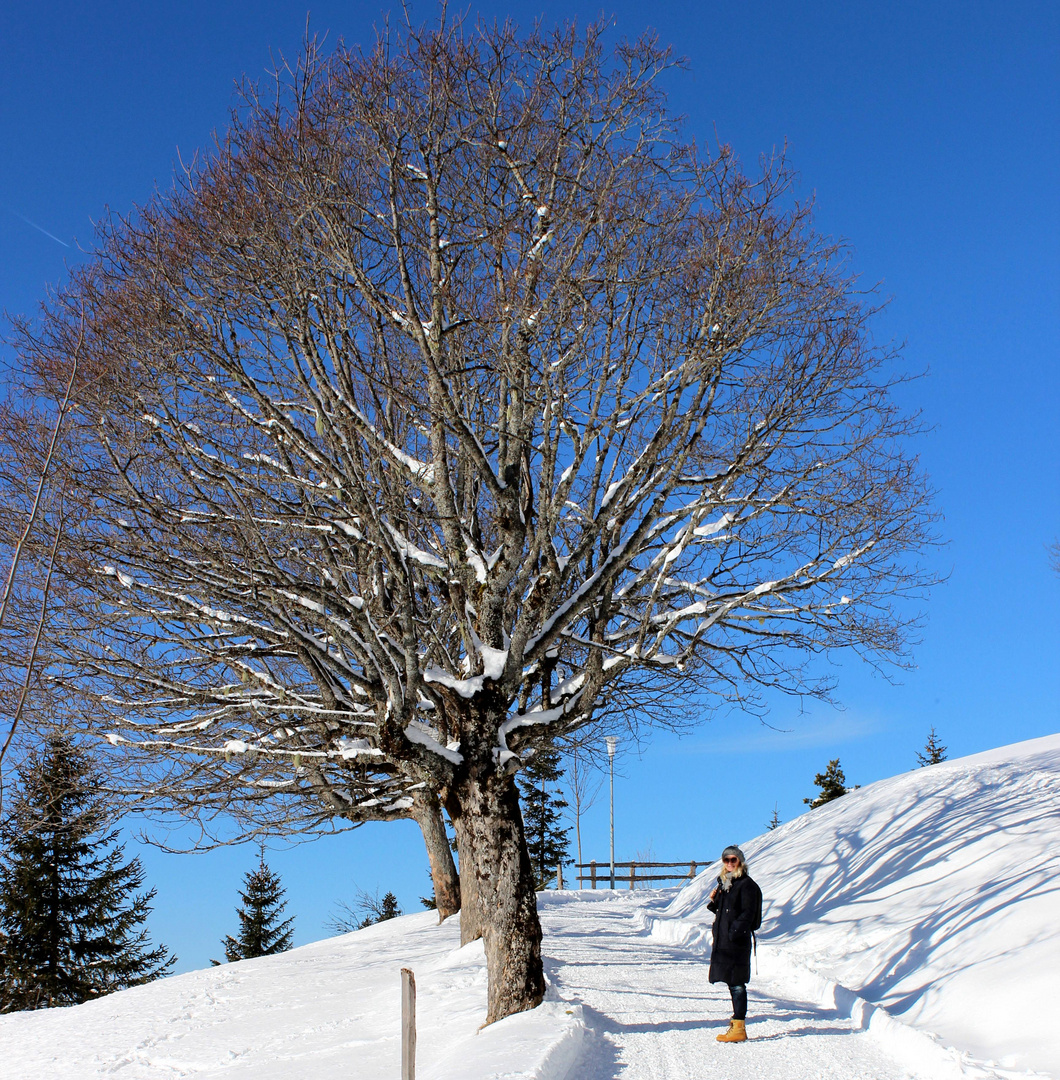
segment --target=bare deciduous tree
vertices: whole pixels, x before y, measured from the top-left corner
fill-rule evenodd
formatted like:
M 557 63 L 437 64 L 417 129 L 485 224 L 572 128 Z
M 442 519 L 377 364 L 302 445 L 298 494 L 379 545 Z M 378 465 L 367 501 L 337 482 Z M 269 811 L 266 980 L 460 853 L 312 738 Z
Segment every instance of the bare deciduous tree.
M 18 591 L 15 587 L 20 563 L 28 541 L 38 521 L 46 486 L 65 417 L 70 404 L 83 336 L 80 332 L 69 357 L 67 380 L 51 421 L 51 433 L 39 461 L 19 462 L 21 466 L 0 481 L 22 494 L 25 511 L 9 524 L 5 554 L 9 555 L 9 567 L 0 596 L 0 714 L 9 719 L 7 729 L 0 736 L 0 814 L 2 818 L 6 757 L 14 741 L 35 685 L 38 654 L 47 618 L 55 558 L 62 536 L 64 519 L 61 494 L 54 500 L 53 535 L 50 546 L 37 555 L 41 561 L 30 587 Z M 5 406 L 0 408 L 0 424 L 7 423 L 9 429 L 19 429 L 26 421 Z M 8 618 L 12 606 L 19 606 L 21 617 Z
M 576 741 L 569 754 L 570 767 L 567 771 L 570 815 L 575 820 L 576 856 L 578 866 L 583 863 L 581 828 L 581 816 L 590 809 L 595 802 L 603 781 L 603 775 L 587 757 L 582 747 Z M 577 876 L 581 876 L 581 870 L 577 869 Z M 576 887 L 581 888 L 580 879 Z
M 518 36 L 509 26 L 471 33 L 445 26 L 359 52 L 314 50 L 266 96 L 251 88 L 216 150 L 147 208 L 106 228 L 94 259 L 20 340 L 33 391 L 46 392 L 64 381 L 82 306 L 86 339 L 58 477 L 81 502 L 56 563 L 63 587 L 48 646 L 54 684 L 92 694 L 118 750 L 179 782 L 230 757 L 259 785 L 299 797 L 315 769 L 366 766 L 347 790 L 350 815 L 411 813 L 418 790 L 437 793 L 453 822 L 459 850 L 463 939 L 484 936 L 489 975 L 489 1021 L 537 1004 L 544 990 L 535 899 L 514 781 L 525 748 L 572 735 L 607 710 L 698 695 L 752 701 L 758 687 L 827 694 L 813 657 L 843 647 L 883 660 L 901 660 L 908 624 L 900 598 L 926 584 L 911 554 L 931 536 L 929 494 L 904 441 L 916 425 L 891 401 L 891 356 L 870 340 L 872 310 L 844 270 L 839 248 L 817 235 L 781 161 L 749 181 L 726 148 L 707 158 L 681 141 L 657 82 L 672 60 L 650 38 L 604 53 L 599 28 Z

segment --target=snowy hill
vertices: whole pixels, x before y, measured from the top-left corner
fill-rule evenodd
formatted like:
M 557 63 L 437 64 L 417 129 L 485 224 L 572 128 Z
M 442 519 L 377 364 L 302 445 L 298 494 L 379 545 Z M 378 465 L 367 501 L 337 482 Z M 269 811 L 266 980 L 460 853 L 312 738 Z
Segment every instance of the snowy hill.
M 710 916 L 702 907 L 714 874 L 708 870 L 682 891 L 551 893 L 541 898 L 549 995 L 544 1007 L 478 1031 L 485 1014 L 485 964 L 479 943 L 460 950 L 456 920 L 437 927 L 431 912 L 409 916 L 277 956 L 177 976 L 74 1008 L 0 1016 L 0 1072 L 6 1080 L 83 1080 L 108 1076 L 139 1080 L 181 1076 L 382 1080 L 398 1076 L 399 968 L 413 967 L 419 988 L 419 1080 L 608 1080 L 719 1075 L 750 1080 L 1011 1078 L 1034 1070 L 1060 1078 L 1060 1038 L 1053 1025 L 1060 992 L 1060 739 L 1059 735 L 912 772 L 863 788 L 745 845 L 754 875 L 765 888 L 767 908 L 750 995 L 749 1044 L 729 1048 L 713 1041 L 728 1015 L 727 992 L 705 982 Z
M 934 1032 L 946 1043 L 1008 1067 L 1040 1069 L 1060 1076 L 1060 788 L 1060 736 L 1050 736 L 914 771 L 867 786 L 806 814 L 745 845 L 749 864 L 767 899 L 761 936 L 762 943 L 921 1030 Z M 694 940 L 695 926 L 712 921 L 704 905 L 714 879 L 706 873 L 681 892 L 666 911 L 673 934 Z
M 486 969 L 481 941 L 459 949 L 459 923 L 454 918 L 439 926 L 434 912 L 422 912 L 276 955 L 179 975 L 70 1008 L 0 1016 L 0 1075 L 6 1080 L 75 1080 L 117 1076 L 126 1080 L 157 1080 L 161 1077 L 240 1078 L 280 1080 L 312 1076 L 316 1080 L 389 1080 L 400 1075 L 400 967 L 416 971 L 420 1080 L 477 1080 L 503 1073 L 512 1054 L 543 1068 L 566 1052 L 570 1023 L 565 1008 L 553 1002 L 477 1033 L 486 1013 Z

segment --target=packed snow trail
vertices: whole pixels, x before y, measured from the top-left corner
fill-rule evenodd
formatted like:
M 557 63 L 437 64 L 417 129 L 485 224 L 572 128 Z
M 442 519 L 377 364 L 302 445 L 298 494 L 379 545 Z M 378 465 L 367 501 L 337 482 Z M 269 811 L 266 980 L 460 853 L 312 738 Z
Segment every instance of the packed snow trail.
M 723 1077 L 727 1080 L 903 1080 L 910 1075 L 871 1034 L 855 1029 L 850 1021 L 802 997 L 793 987 L 759 973 L 749 983 L 748 1043 L 718 1044 L 715 1037 L 727 1027 L 731 1006 L 727 986 L 707 982 L 708 958 L 682 948 L 663 944 L 635 928 L 634 915 L 646 905 L 660 905 L 673 897 L 591 891 L 539 898 L 545 934 L 546 971 L 560 997 L 583 1003 L 589 1034 L 568 1080 L 693 1080 L 697 1077 Z

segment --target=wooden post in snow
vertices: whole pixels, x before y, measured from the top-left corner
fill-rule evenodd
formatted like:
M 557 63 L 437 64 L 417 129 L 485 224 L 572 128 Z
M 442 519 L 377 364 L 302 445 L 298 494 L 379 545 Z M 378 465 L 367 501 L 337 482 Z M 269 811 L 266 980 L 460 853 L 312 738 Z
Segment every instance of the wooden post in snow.
M 407 968 L 401 968 L 401 1080 L 415 1080 L 416 1030 L 416 993 L 414 972 Z

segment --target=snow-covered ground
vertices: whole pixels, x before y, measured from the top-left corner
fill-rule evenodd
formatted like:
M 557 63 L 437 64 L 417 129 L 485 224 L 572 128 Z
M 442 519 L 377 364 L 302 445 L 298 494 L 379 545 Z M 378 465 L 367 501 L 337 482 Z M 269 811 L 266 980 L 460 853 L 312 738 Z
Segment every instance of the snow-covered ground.
M 749 1043 L 733 1047 L 715 1043 L 729 1013 L 727 991 L 706 981 L 710 915 L 702 907 L 713 874 L 709 871 L 681 891 L 546 894 L 541 902 L 550 990 L 544 1007 L 479 1030 L 485 1011 L 485 968 L 480 944 L 460 948 L 456 920 L 437 926 L 432 913 L 413 915 L 276 956 L 181 975 L 74 1008 L 0 1016 L 0 1074 L 7 1080 L 155 1079 L 162 1077 L 389 1080 L 399 1075 L 399 968 L 413 967 L 418 983 L 418 1080 L 660 1080 L 709 1074 L 749 1080 L 1013 1078 L 1032 1071 L 1060 1078 L 1060 1038 L 1055 1021 L 1060 995 L 1060 735 L 913 772 L 860 790 L 744 845 L 768 901 L 750 993 Z
M 698 1077 L 722 1077 L 726 1080 L 902 1080 L 911 1075 L 938 1080 L 960 1075 L 932 1063 L 931 1069 L 910 1071 L 890 1043 L 860 1029 L 845 1012 L 822 1002 L 817 985 L 763 962 L 749 989 L 748 1043 L 741 1046 L 718 1044 L 715 1037 L 727 1028 L 731 1007 L 727 986 L 708 984 L 706 959 L 694 950 L 629 932 L 646 909 L 644 895 L 589 893 L 579 901 L 549 899 L 541 907 L 546 930 L 559 930 L 549 951 L 548 972 L 559 995 L 582 1004 L 586 1031 L 576 1067 L 563 1080 L 694 1080 Z M 646 910 L 659 910 L 650 900 Z
M 439 926 L 434 912 L 422 912 L 283 953 L 171 977 L 72 1008 L 43 1010 L 0 1017 L 0 1076 L 5 1080 L 78 1080 L 106 1077 L 135 1080 L 185 1077 L 268 1080 L 393 1080 L 400 1075 L 400 968 L 412 968 L 417 984 L 418 1080 L 498 1077 L 507 1074 L 513 1057 L 544 1065 L 571 1061 L 576 1014 L 556 1001 L 478 1032 L 486 1012 L 486 971 L 481 942 L 459 948 L 459 922 L 454 918 Z
M 749 863 L 767 898 L 762 936 L 771 951 L 836 983 L 919 1030 L 936 1033 L 942 1042 L 1005 1067 L 1042 1070 L 1060 1077 L 1060 736 L 1051 736 L 920 769 L 873 784 L 795 819 L 745 845 Z M 669 939 L 694 944 L 699 926 L 712 919 L 704 907 L 711 881 L 703 874 L 667 907 Z

